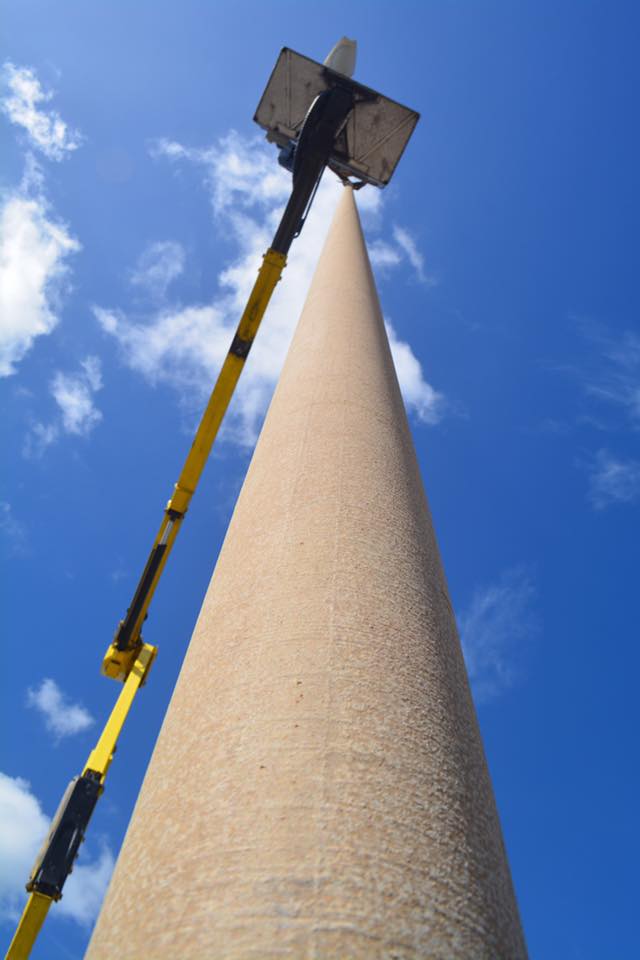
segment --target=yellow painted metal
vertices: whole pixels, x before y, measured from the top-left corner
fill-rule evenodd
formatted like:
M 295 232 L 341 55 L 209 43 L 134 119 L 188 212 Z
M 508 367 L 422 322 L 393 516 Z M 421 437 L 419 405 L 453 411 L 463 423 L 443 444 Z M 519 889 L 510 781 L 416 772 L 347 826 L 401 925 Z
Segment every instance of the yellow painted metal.
M 100 774 L 102 784 L 103 783 L 113 758 L 119 736 L 138 689 L 144 682 L 156 655 L 157 648 L 148 644 L 143 644 L 140 649 L 110 716 L 94 749 L 89 756 L 83 772 L 93 771 Z
M 102 673 L 110 678 L 124 682 L 127 678 L 137 658 L 142 647 L 141 629 L 158 582 L 163 571 L 170 552 L 179 530 L 183 518 L 177 518 L 173 520 L 165 513 L 160 527 L 155 539 L 152 551 L 159 545 L 165 544 L 166 548 L 150 586 L 145 603 L 142 607 L 137 621 L 134 635 L 135 639 L 128 650 L 119 650 L 114 642 L 110 644 L 103 659 L 102 668 Z
M 17 928 L 6 955 L 5 960 L 27 960 L 50 907 L 53 902 L 52 898 L 39 893 L 35 892 L 29 896 Z
M 246 353 L 256 335 L 272 294 L 286 264 L 286 255 L 270 249 L 265 255 L 255 283 L 237 328 L 234 343 L 240 341 L 242 356 L 230 349 L 226 357 L 163 518 L 152 549 L 165 548 L 138 612 L 129 649 L 120 652 L 115 644 L 111 644 L 103 660 L 102 670 L 107 676 L 124 681 L 124 685 L 96 746 L 89 756 L 83 772 L 95 771 L 103 784 L 115 752 L 118 738 L 136 694 L 146 678 L 156 654 L 156 647 L 142 642 L 141 629 L 158 582 L 205 465 L 245 363 Z M 34 891 L 29 897 L 6 960 L 27 960 L 53 899 Z
M 155 646 L 143 643 L 94 750 L 90 753 L 83 771 L 85 775 L 90 771 L 100 774 L 100 783 L 104 784 L 105 779 L 116 749 L 118 739 L 136 694 L 146 678 L 157 653 Z M 39 892 L 32 892 L 27 901 L 19 924 L 6 956 L 6 960 L 26 960 L 29 956 L 53 899 Z
M 168 507 L 184 514 L 194 492 L 245 363 L 245 359 L 229 353 L 226 358 L 197 431 Z M 270 249 L 265 255 L 259 273 L 236 331 L 236 336 L 243 341 L 251 343 L 255 337 L 273 292 L 279 280 L 286 263 L 286 255 Z
M 245 363 L 245 358 L 230 351 L 226 357 L 197 430 L 196 434 L 169 502 L 152 549 L 164 544 L 166 548 L 149 586 L 133 627 L 130 649 L 121 652 L 114 643 L 110 645 L 103 660 L 102 670 L 104 674 L 115 679 L 125 680 L 138 654 L 141 643 L 141 629 L 157 585 L 180 527 L 181 521 L 188 508 L 196 488 Z M 271 297 L 286 264 L 286 256 L 270 248 L 265 255 L 253 288 L 237 328 L 235 339 L 250 345 L 255 337 Z

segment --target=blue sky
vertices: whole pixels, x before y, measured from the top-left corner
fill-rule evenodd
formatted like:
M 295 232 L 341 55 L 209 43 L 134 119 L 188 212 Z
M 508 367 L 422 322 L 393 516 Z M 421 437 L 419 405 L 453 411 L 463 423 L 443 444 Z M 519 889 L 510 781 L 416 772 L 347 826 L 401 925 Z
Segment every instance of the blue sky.
M 638 259 L 637 6 L 631 3 L 551 2 L 292 3 L 22 2 L 5 5 L 0 174 L 0 367 L 6 468 L 0 488 L 0 545 L 5 573 L 2 606 L 7 665 L 4 671 L 0 904 L 3 937 L 8 941 L 32 854 L 69 778 L 79 771 L 119 689 L 98 672 L 103 652 L 130 598 L 202 406 L 289 187 L 251 116 L 282 45 L 321 60 L 343 33 L 359 40 L 357 78 L 421 112 L 422 119 L 389 189 L 360 191 L 361 211 L 469 667 L 531 957 L 597 960 L 640 955 L 634 912 L 638 850 L 637 720 L 640 365 Z M 42 932 L 34 957 L 80 958 L 116 855 L 337 196 L 327 176 L 253 351 L 241 390 L 188 517 L 148 621 L 146 637 L 161 649 L 149 684 L 138 698 L 73 878 Z

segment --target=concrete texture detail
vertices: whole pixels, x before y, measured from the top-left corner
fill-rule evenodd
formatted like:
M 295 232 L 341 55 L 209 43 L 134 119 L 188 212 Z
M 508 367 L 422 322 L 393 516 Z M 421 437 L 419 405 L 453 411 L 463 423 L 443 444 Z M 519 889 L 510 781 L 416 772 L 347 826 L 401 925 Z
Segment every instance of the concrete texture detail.
M 442 567 L 351 189 L 345 189 L 231 523 L 88 951 L 89 960 L 289 958 L 416 958 L 520 960 L 526 953 L 494 801 Z

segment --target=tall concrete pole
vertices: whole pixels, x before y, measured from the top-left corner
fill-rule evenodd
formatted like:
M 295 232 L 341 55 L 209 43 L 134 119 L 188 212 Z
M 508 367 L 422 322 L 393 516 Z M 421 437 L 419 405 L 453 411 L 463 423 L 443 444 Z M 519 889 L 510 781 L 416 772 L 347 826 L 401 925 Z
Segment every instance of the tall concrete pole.
M 506 857 L 448 593 L 351 188 L 345 189 L 231 523 L 88 951 L 89 960 L 248 958 L 418 958 L 518 960 L 526 955 Z

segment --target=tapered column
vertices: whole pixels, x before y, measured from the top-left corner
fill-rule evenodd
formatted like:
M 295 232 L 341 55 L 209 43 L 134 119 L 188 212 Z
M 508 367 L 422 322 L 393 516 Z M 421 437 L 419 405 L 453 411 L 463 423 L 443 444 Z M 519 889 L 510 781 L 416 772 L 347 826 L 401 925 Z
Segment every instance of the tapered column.
M 90 960 L 158 958 L 442 958 L 518 960 L 526 955 L 501 834 L 447 589 L 351 189 L 345 189 L 211 581 L 89 950 Z

